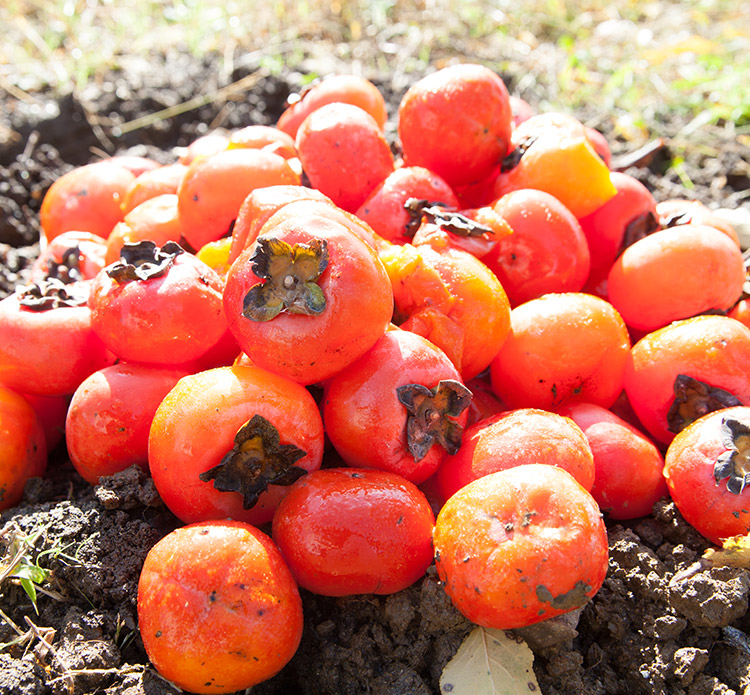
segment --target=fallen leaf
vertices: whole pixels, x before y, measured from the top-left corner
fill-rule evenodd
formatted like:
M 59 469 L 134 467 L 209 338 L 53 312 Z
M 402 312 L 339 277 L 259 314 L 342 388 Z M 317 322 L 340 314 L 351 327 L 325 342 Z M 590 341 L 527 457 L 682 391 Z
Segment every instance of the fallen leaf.
M 440 692 L 453 695 L 525 695 L 529 693 L 538 693 L 540 689 L 533 670 L 533 654 L 524 641 L 505 631 L 480 627 L 476 627 L 465 639 L 454 656 L 444 668 L 440 681 Z

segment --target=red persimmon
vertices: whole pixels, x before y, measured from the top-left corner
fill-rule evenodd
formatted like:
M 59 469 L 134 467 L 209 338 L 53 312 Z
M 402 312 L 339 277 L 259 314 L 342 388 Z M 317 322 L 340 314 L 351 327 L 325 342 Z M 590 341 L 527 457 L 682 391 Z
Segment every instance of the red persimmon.
M 183 377 L 165 397 L 157 409 L 150 428 L 148 452 L 149 466 L 156 487 L 168 508 L 185 523 L 229 517 L 258 525 L 270 521 L 279 502 L 292 482 L 305 473 L 320 467 L 324 445 L 323 428 L 319 408 L 309 391 L 290 380 L 254 366 L 238 366 L 212 369 Z
M 51 277 L 59 279 L 64 283 L 93 279 L 106 263 L 107 240 L 96 235 L 86 232 L 69 231 L 62 233 L 49 242 L 32 264 L 31 277 L 32 281 L 40 281 Z
M 176 195 L 180 183 L 187 170 L 187 166 L 180 163 L 161 166 L 156 169 L 146 171 L 133 180 L 126 192 L 122 205 L 122 211 L 125 216 L 137 206 L 149 199 L 166 194 Z
M 139 577 L 137 607 L 140 632 L 148 657 L 161 675 L 181 688 L 194 693 L 227 693 L 249 688 L 273 676 L 287 664 L 297 650 L 302 635 L 303 617 L 299 592 L 289 570 L 271 539 L 251 525 L 227 520 L 190 525 L 177 529 L 160 540 L 148 553 Z
M 229 141 L 227 149 L 248 148 L 259 149 L 279 155 L 287 159 L 292 159 L 297 156 L 294 138 L 287 133 L 275 127 L 260 125 L 251 125 L 242 128 L 230 134 Z
M 541 464 L 526 464 L 485 476 L 468 484 L 447 501 L 437 516 L 433 538 L 437 571 L 453 603 L 463 615 L 476 624 L 497 629 L 511 629 L 539 622 L 580 607 L 596 594 L 604 580 L 608 565 L 607 533 L 598 506 L 593 498 L 570 474 L 560 468 Z
M 400 476 L 386 471 L 361 469 L 329 468 L 310 473 L 295 483 L 280 504 L 273 519 L 273 537 L 300 587 L 321 595 L 342 596 L 357 594 L 391 594 L 410 586 L 422 576 L 432 561 L 432 534 L 434 515 L 426 497 L 417 487 Z

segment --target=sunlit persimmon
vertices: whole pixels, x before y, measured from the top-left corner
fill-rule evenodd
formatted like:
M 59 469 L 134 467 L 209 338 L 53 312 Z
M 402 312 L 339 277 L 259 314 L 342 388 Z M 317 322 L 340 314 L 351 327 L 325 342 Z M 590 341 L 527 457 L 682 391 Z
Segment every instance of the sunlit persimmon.
M 65 283 L 91 279 L 104 267 L 108 240 L 88 232 L 69 231 L 62 233 L 46 245 L 33 262 L 31 270 L 31 280 L 35 282 L 53 277 L 58 279 Z
M 227 149 L 246 148 L 260 149 L 280 155 L 286 159 L 297 157 L 294 138 L 287 133 L 275 127 L 260 125 L 249 125 L 230 134 Z
M 736 243 L 740 244 L 737 232 L 732 224 L 700 201 L 689 199 L 666 199 L 658 202 L 656 206 L 657 216 L 662 227 L 667 228 L 676 227 L 687 224 L 695 224 L 712 226 L 720 230 Z
M 180 183 L 187 169 L 186 165 L 179 163 L 161 166 L 155 169 L 147 170 L 132 181 L 125 194 L 121 209 L 125 215 L 145 201 L 160 195 L 169 194 L 176 194 Z
M 218 129 L 200 136 L 193 140 L 186 147 L 178 149 L 179 163 L 185 165 L 191 164 L 194 160 L 210 156 L 226 150 L 228 146 L 231 133 L 224 129 Z

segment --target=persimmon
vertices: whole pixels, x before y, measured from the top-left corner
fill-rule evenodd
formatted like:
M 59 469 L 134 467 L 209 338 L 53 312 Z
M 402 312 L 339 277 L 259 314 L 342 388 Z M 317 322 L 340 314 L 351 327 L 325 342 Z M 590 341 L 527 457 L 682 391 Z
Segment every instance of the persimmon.
M 229 258 L 232 240 L 228 236 L 220 239 L 204 244 L 199 251 L 195 254 L 197 259 L 203 262 L 215 271 L 221 276 L 225 276 L 228 271 L 231 264 Z
M 223 279 L 208 266 L 173 241 L 159 247 L 149 240 L 127 245 L 122 248 L 119 261 L 104 268 L 93 280 L 89 299 L 92 329 L 107 347 L 122 360 L 155 364 L 174 365 L 197 359 L 215 345 L 228 328 L 223 311 Z
M 258 525 L 270 521 L 277 506 L 290 484 L 306 473 L 321 466 L 324 443 L 323 427 L 318 406 L 308 390 L 288 379 L 255 366 L 230 366 L 202 371 L 180 379 L 158 406 L 150 428 L 148 450 L 149 468 L 155 485 L 166 506 L 185 523 L 230 517 Z
M 327 468 L 309 473 L 293 484 L 279 506 L 272 522 L 272 536 L 300 587 L 321 595 L 340 596 L 359 594 L 391 594 L 406 588 L 421 578 L 432 561 L 432 534 L 434 515 L 425 495 L 413 484 L 396 474 L 378 470 L 339 468 Z
M 231 133 L 225 129 L 219 128 L 198 137 L 190 142 L 186 147 L 177 149 L 178 155 L 178 163 L 188 166 L 195 160 L 211 156 L 224 151 L 228 148 Z
M 537 112 L 535 110 L 528 101 L 517 95 L 511 94 L 509 97 L 511 107 L 512 117 L 514 127 L 527 120 Z
M 394 327 L 386 332 L 368 352 L 326 382 L 324 387 L 323 418 L 328 436 L 335 449 L 347 465 L 360 468 L 372 468 L 393 472 L 418 485 L 434 473 L 447 455 L 456 451 L 460 445 L 471 395 L 462 382 L 459 372 L 443 351 L 424 338 L 414 333 Z
M 578 220 L 557 198 L 543 191 L 531 189 L 521 189 L 507 193 L 493 204 L 493 211 L 506 221 L 513 233 L 497 239 L 491 250 L 481 260 L 498 276 L 512 307 L 550 292 L 580 292 L 589 276 L 590 260 L 589 247 Z
M 210 156 L 194 159 L 183 177 L 177 192 L 179 216 L 183 229 L 183 236 L 196 252 L 206 243 L 230 234 L 232 224 L 244 199 L 254 188 L 282 184 L 300 184 L 299 176 L 281 155 L 253 148 L 239 148 L 219 152 Z
M 316 188 L 345 210 L 354 213 L 378 184 L 394 171 L 393 155 L 382 131 L 373 117 L 359 107 L 344 103 L 330 103 L 322 106 L 307 116 L 298 129 L 295 142 L 300 161 L 312 187 Z
M 495 195 L 499 197 L 512 190 L 523 188 L 536 188 L 557 197 L 578 219 L 591 213 L 617 194 L 616 190 L 610 179 L 610 171 L 590 142 L 584 125 L 572 116 L 555 112 L 548 112 L 532 116 L 513 130 L 510 152 L 503 162 L 502 171 L 496 182 Z
M 612 266 L 607 281 L 609 299 L 629 326 L 637 330 L 650 331 L 660 328 L 675 320 L 683 319 L 711 310 L 727 311 L 739 300 L 745 280 L 745 271 L 742 253 L 738 246 L 719 230 L 706 225 L 684 225 L 678 228 L 664 229 L 639 240 L 624 250 Z
M 276 123 L 277 128 L 295 138 L 300 125 L 310 113 L 324 105 L 336 102 L 346 103 L 359 107 L 371 115 L 382 131 L 387 121 L 387 110 L 384 97 L 376 85 L 366 78 L 355 75 L 338 74 L 328 76 L 310 85 L 299 94 L 290 95 L 289 104 Z
M 664 459 L 656 445 L 642 432 L 609 410 L 592 403 L 579 402 L 563 405 L 557 412 L 572 419 L 583 431 L 593 454 L 594 478 L 590 491 L 602 511 L 611 519 L 632 519 L 649 515 L 656 501 L 669 496 L 663 476 Z
M 487 475 L 468 484 L 449 499 L 438 514 L 433 535 L 436 568 L 447 593 L 458 610 L 472 622 L 489 628 L 510 629 L 533 624 L 578 608 L 587 603 L 601 587 L 608 569 L 607 533 L 599 508 L 592 496 L 564 469 L 544 464 L 526 464 Z
M 43 475 L 47 465 L 47 449 L 44 430 L 34 409 L 24 397 L 0 382 L 0 449 L 3 453 L 0 457 L 0 511 L 13 507 L 21 500 L 25 484 L 29 478 Z
M 596 152 L 608 168 L 611 164 L 611 151 L 609 143 L 606 137 L 599 131 L 594 128 L 585 125 L 585 130 L 587 138 Z
M 67 449 L 72 463 L 80 475 L 91 484 L 96 484 L 101 476 L 108 476 L 134 465 L 148 469 L 148 439 L 151 422 L 158 406 L 178 380 L 189 373 L 186 369 L 153 366 L 120 362 L 97 371 L 85 379 L 74 392 L 67 413 L 65 429 Z
M 276 127 L 261 125 L 250 125 L 230 133 L 227 149 L 246 148 L 260 149 L 277 154 L 288 160 L 297 157 L 294 138 L 290 135 Z
M 750 376 L 746 367 L 750 361 L 750 328 L 729 317 L 707 315 L 676 321 L 641 338 L 633 347 L 627 361 L 624 377 L 624 387 L 633 409 L 646 430 L 658 443 L 669 444 L 677 433 L 699 417 L 714 410 L 739 405 L 750 405 Z
M 155 160 L 145 156 L 126 154 L 111 156 L 105 160 L 128 169 L 136 178 L 146 172 L 154 170 L 162 166 Z
M 60 234 L 47 244 L 34 261 L 31 270 L 31 280 L 35 282 L 55 278 L 66 284 L 73 282 L 93 279 L 106 263 L 107 240 L 97 235 L 88 232 L 68 231 Z
M 125 194 L 122 205 L 122 211 L 125 216 L 137 206 L 149 199 L 166 194 L 176 194 L 180 183 L 187 170 L 187 165 L 177 162 L 172 164 L 145 171 L 134 179 L 129 186 Z
M 370 349 L 385 331 L 391 320 L 393 311 L 393 295 L 387 273 L 376 253 L 344 224 L 324 213 L 291 215 L 273 225 L 265 225 L 263 233 L 233 262 L 226 279 L 224 306 L 230 328 L 241 348 L 258 365 L 279 373 L 303 384 L 314 384 L 329 378 Z
M 39 213 L 42 233 L 47 243 L 65 231 L 80 231 L 87 232 L 106 238 L 116 223 L 121 220 L 123 215 L 121 206 L 129 186 L 136 177 L 128 168 L 109 160 L 101 160 L 96 162 L 74 168 L 56 179 L 44 195 Z
M 451 186 L 473 183 L 488 175 L 499 162 L 506 156 L 511 138 L 512 116 L 508 91 L 501 77 L 485 66 L 468 63 L 442 68 L 420 79 L 409 88 L 400 101 L 398 116 L 398 130 L 405 166 L 422 166 L 438 174 Z
M 457 249 L 449 248 L 438 251 L 426 244 L 417 245 L 391 245 L 379 253 L 392 284 L 396 314 L 394 319 L 403 328 L 423 336 L 442 349 L 456 366 L 465 381 L 472 378 L 488 367 L 508 334 L 510 326 L 510 305 L 502 285 L 489 268 L 471 254 Z
M 720 230 L 739 246 L 740 244 L 737 232 L 732 224 L 701 202 L 697 200 L 685 199 L 666 199 L 656 203 L 656 212 L 660 223 L 663 228 L 670 228 L 688 224 L 708 225 Z
M 247 689 L 272 677 L 291 660 L 301 640 L 303 625 L 302 604 L 297 587 L 286 564 L 270 538 L 252 525 L 224 520 L 190 525 L 172 531 L 151 548 L 143 564 L 138 584 L 137 602 L 138 624 L 147 655 L 159 674 L 183 689 L 195 693 L 227 693 Z
M 742 405 L 710 412 L 694 421 L 677 434 L 666 449 L 664 475 L 672 499 L 686 521 L 714 544 L 721 545 L 724 540 L 733 536 L 743 536 L 750 532 L 750 487 L 746 486 L 750 479 L 747 461 L 750 438 L 750 407 Z
M 106 240 L 106 250 L 105 261 L 107 265 L 117 262 L 124 244 L 134 244 L 144 241 L 150 241 L 160 247 L 170 241 L 178 243 L 181 241 L 183 228 L 178 209 L 178 196 L 173 193 L 166 193 L 148 199 L 131 210 L 124 216 L 123 220 L 117 223 Z
M 509 408 L 530 407 L 553 410 L 567 401 L 591 401 L 606 407 L 613 404 L 622 390 L 625 366 L 630 354 L 630 340 L 626 325 L 615 308 L 603 299 L 583 293 L 570 292 L 544 295 L 511 309 L 511 331 L 491 364 L 491 380 L 493 389 Z
M 559 466 L 570 473 L 585 489 L 590 491 L 594 482 L 594 460 L 590 446 L 581 428 L 570 418 L 548 411 L 531 408 L 523 408 L 503 412 L 475 423 L 465 430 L 461 448 L 454 454 L 445 459 L 436 473 L 436 488 L 444 501 L 473 480 L 498 471 L 529 463 Z
M 409 243 L 414 235 L 413 217 L 405 206 L 408 200 L 414 198 L 441 204 L 449 208 L 458 208 L 459 203 L 453 190 L 440 176 L 422 167 L 400 167 L 387 176 L 387 178 L 374 188 L 356 212 L 357 216 L 364 220 L 380 236 L 393 243 Z
M 48 453 L 53 451 L 63 439 L 65 432 L 65 424 L 70 395 L 48 396 L 19 392 L 31 405 L 37 415 L 45 434 L 46 449 Z

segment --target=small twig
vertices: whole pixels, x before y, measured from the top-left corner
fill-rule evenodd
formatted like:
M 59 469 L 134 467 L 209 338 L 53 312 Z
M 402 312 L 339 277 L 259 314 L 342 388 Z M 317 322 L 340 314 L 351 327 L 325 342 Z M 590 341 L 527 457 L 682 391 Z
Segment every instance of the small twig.
M 660 137 L 647 143 L 633 152 L 627 153 L 619 156 L 612 163 L 611 169 L 618 172 L 622 172 L 631 167 L 643 167 L 648 166 L 659 151 L 664 148 L 666 144 L 663 138 Z

